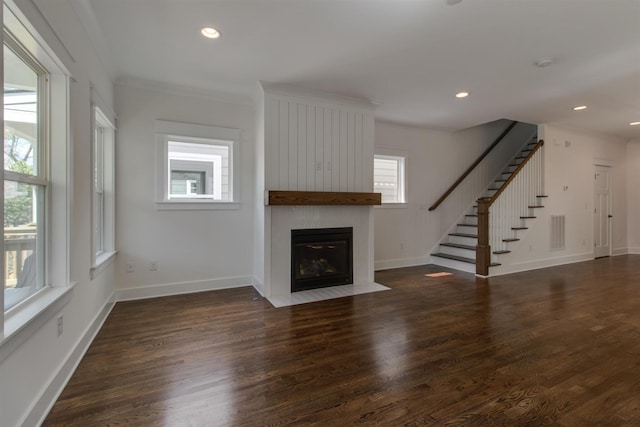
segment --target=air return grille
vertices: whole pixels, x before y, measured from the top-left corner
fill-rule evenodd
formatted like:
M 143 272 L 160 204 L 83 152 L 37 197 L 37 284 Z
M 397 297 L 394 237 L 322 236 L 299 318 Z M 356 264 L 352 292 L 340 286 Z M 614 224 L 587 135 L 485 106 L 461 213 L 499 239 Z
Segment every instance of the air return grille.
M 561 250 L 565 249 L 565 215 L 551 215 L 551 223 L 550 228 L 551 232 L 550 245 L 550 250 Z

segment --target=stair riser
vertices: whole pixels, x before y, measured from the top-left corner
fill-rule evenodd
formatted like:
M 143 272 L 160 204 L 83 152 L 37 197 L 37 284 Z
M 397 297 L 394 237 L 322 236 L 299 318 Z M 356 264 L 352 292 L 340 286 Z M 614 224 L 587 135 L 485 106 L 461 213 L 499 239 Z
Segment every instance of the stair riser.
M 458 225 L 456 230 L 457 233 L 472 234 L 477 234 L 478 228 L 479 227 L 474 227 L 468 226 Z
M 475 250 L 471 250 L 465 249 L 446 246 L 440 246 L 440 252 L 443 253 L 458 256 L 467 258 L 474 259 L 476 255 Z
M 450 235 L 448 239 L 450 243 L 462 244 L 472 246 L 477 246 L 477 238 L 473 238 L 457 236 L 452 236 Z
M 478 218 L 476 217 L 465 217 L 465 222 L 469 224 L 472 224 L 477 225 L 477 222 Z
M 433 264 L 457 270 L 471 273 L 475 273 L 475 265 L 463 262 L 443 258 L 435 257 L 431 257 Z

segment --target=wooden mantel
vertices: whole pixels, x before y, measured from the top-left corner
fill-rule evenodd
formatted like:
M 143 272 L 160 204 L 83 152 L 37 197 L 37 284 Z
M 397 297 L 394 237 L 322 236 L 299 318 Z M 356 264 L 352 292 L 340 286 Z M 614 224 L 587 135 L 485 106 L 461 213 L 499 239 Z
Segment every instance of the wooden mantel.
M 306 191 L 280 191 L 266 190 L 265 205 L 381 205 L 381 193 L 347 192 L 328 192 Z

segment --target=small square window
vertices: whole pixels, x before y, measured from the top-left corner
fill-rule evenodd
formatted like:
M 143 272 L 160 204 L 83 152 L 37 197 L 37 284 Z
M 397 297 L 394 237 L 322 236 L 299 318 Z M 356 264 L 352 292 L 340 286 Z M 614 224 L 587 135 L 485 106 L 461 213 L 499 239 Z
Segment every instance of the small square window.
M 229 145 L 181 142 L 169 140 L 168 145 L 168 158 L 170 175 L 169 190 L 169 199 L 187 199 L 191 198 L 208 199 L 220 201 L 231 201 L 229 171 L 230 149 Z
M 401 156 L 379 155 L 374 155 L 374 191 L 381 193 L 382 204 L 397 203 L 406 203 L 405 188 L 405 157 Z
M 160 209 L 205 209 L 236 208 L 237 196 L 237 157 L 236 153 L 238 142 L 239 130 L 164 121 L 156 121 L 158 141 L 158 170 L 162 172 L 158 177 L 156 206 Z

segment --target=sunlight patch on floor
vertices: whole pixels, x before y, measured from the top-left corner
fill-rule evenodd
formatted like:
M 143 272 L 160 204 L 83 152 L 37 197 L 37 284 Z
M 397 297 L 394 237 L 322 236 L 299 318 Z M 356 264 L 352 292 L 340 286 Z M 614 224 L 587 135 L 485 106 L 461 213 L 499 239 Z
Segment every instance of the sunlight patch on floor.
M 439 273 L 435 273 L 425 274 L 425 277 L 429 277 L 434 278 L 448 276 L 449 276 L 453 274 L 449 272 L 437 272 Z

